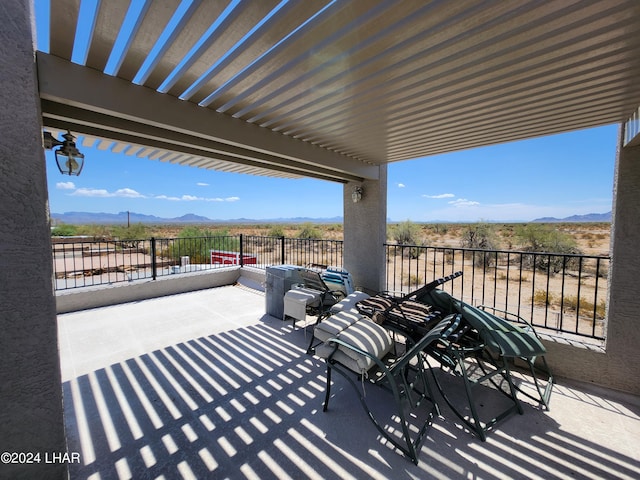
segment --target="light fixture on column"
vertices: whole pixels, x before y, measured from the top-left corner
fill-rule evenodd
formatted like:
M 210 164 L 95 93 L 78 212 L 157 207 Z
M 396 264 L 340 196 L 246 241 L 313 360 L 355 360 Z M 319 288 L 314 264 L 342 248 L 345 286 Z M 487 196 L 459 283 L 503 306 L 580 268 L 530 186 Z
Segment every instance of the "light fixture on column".
M 352 199 L 354 203 L 356 203 L 360 202 L 363 196 L 364 191 L 363 187 L 359 186 L 355 186 L 352 193 Z
M 61 173 L 66 175 L 77 176 L 80 174 L 84 165 L 84 156 L 76 147 L 73 136 L 69 131 L 61 137 L 65 138 L 62 142 L 54 138 L 51 133 L 44 131 L 44 145 L 46 149 L 51 149 L 59 145 L 61 147 L 54 151 L 56 159 L 57 165 Z

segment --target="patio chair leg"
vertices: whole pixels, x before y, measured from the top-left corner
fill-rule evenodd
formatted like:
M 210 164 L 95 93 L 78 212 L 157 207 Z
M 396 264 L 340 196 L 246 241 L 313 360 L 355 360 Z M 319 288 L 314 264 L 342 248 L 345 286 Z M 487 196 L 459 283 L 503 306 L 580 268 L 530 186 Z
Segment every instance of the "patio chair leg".
M 537 398 L 519 389 L 517 389 L 525 395 L 541 404 L 543 409 L 549 410 L 549 402 L 554 382 L 554 378 L 547 364 L 545 357 L 542 355 L 541 360 L 543 364 L 542 373 L 547 375 L 547 382 L 546 386 L 543 390 L 540 385 L 538 376 L 536 373 L 535 359 L 526 359 L 532 378 L 534 384 L 538 394 Z
M 532 380 L 532 382 L 537 391 L 538 395 L 536 396 L 526 391 L 519 386 L 514 384 L 514 387 L 517 391 L 540 404 L 543 409 L 549 410 L 549 404 L 550 398 L 555 381 L 551 371 L 549 368 L 545 357 L 541 356 L 542 367 L 536 367 L 535 362 L 537 357 L 529 358 L 519 358 L 528 365 Z M 544 389 L 540 386 L 540 380 L 537 373 L 537 370 L 547 376 L 547 383 Z M 489 354 L 488 355 L 492 362 L 498 361 L 495 357 Z
M 329 363 L 327 363 L 327 370 L 326 374 L 327 380 L 326 390 L 324 403 L 323 406 L 323 411 L 326 412 L 327 410 L 330 397 L 331 381 L 331 375 L 332 371 L 331 367 Z
M 315 336 L 312 329 L 312 331 L 311 338 L 308 345 L 306 352 L 309 356 L 315 354 L 315 347 L 316 346 L 322 342 L 318 342 L 315 346 L 313 343 L 315 338 Z M 317 326 L 326 316 L 327 319 L 330 315 L 330 313 L 328 312 L 320 312 L 315 323 L 314 322 L 313 327 Z M 307 328 L 305 325 L 305 329 Z
M 513 382 L 512 375 L 511 377 L 511 372 L 508 360 L 504 360 L 505 363 L 504 368 L 506 372 L 503 376 L 506 379 L 509 386 L 510 396 L 513 400 L 515 404 L 517 411 L 520 415 L 524 415 L 524 410 L 521 403 L 517 397 L 517 388 Z

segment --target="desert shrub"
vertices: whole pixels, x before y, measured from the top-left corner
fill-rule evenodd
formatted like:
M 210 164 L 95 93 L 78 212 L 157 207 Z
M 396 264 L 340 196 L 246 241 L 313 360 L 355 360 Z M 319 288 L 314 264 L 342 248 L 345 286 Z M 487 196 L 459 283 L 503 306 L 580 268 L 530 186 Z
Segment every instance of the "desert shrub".
M 72 236 L 77 234 L 77 227 L 73 225 L 64 224 L 60 224 L 55 227 L 51 230 L 51 236 Z
M 120 225 L 112 227 L 111 232 L 112 237 L 121 241 L 123 247 L 137 248 L 140 242 L 146 238 L 147 238 L 147 228 L 141 222 L 130 226 L 120 226 Z
M 520 244 L 526 251 L 564 254 L 575 253 L 579 253 L 577 247 L 577 242 L 571 235 L 549 225 L 543 224 L 526 224 L 518 227 L 516 231 L 516 236 Z
M 275 226 L 271 226 L 267 233 L 267 236 L 274 237 L 283 237 L 284 235 L 284 230 L 282 226 L 280 225 L 273 225 Z
M 479 222 L 467 226 L 463 229 L 462 234 L 461 243 L 463 248 L 492 250 L 496 250 L 500 247 L 495 225 L 484 222 Z
M 449 229 L 449 224 L 444 224 L 435 223 L 431 224 L 428 224 L 424 225 L 424 229 L 437 235 L 445 235 L 448 233 Z
M 421 231 L 420 226 L 408 220 L 395 225 L 391 230 L 391 235 L 393 239 L 398 245 L 411 246 L 406 248 L 401 249 L 403 256 L 413 259 L 418 259 L 423 250 L 413 245 L 421 245 L 425 242 L 420 241 L 419 236 Z
M 497 250 L 499 247 L 499 241 L 495 225 L 484 222 L 477 223 L 468 225 L 463 228 L 461 235 L 461 244 L 463 248 L 483 250 Z M 485 267 L 494 265 L 496 261 L 496 255 L 492 252 L 468 252 L 467 257 L 473 258 L 474 266 Z
M 605 319 L 606 307 L 606 301 L 602 300 L 597 305 L 581 296 L 578 303 L 578 297 L 574 295 L 561 296 L 541 289 L 535 291 L 532 299 L 533 305 L 544 306 L 553 306 L 558 308 L 562 307 L 564 311 L 577 311 L 579 307 L 579 315 L 587 317 L 592 317 L 595 311 L 596 318 L 601 319 Z
M 541 306 L 547 305 L 551 305 L 554 301 L 554 295 L 546 290 L 539 289 L 534 292 L 532 299 L 533 304 Z
M 560 255 L 529 255 L 523 257 L 523 262 L 527 265 L 542 270 L 548 270 L 553 273 L 557 273 L 565 269 L 575 267 L 576 259 L 562 256 L 562 255 L 579 254 L 581 253 L 577 246 L 576 240 L 570 235 L 551 226 L 542 224 L 529 224 L 520 226 L 516 231 L 516 236 L 520 244 L 523 251 L 530 252 L 551 253 Z
M 323 235 L 322 236 L 322 231 L 311 223 L 307 222 L 307 223 L 302 224 L 300 229 L 297 235 L 297 238 L 306 239 L 321 239 Z
M 102 225 L 87 225 L 81 227 L 83 234 L 91 236 L 96 241 L 111 240 L 113 237 L 112 230 L 112 226 Z
M 391 235 L 393 239 L 397 244 L 402 245 L 414 245 L 418 243 L 418 238 L 420 231 L 420 227 L 409 220 L 396 224 L 391 230 Z
M 579 310 L 578 314 L 582 316 L 590 317 L 594 315 L 595 311 L 596 318 L 603 319 L 605 318 L 606 308 L 606 302 L 603 300 L 596 305 L 583 297 L 581 297 L 578 303 L 578 297 L 574 295 L 575 296 L 568 296 L 564 297 L 562 304 L 565 310 L 575 311 Z

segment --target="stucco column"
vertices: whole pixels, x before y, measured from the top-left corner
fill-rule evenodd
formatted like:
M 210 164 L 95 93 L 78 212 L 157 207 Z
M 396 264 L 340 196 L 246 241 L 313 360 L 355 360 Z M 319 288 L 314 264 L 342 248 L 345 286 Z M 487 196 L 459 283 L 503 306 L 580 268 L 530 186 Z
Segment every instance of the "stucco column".
M 352 275 L 355 285 L 361 287 L 370 292 L 377 292 L 385 288 L 386 269 L 384 245 L 386 238 L 387 194 L 387 166 L 383 164 L 380 168 L 379 180 L 367 180 L 361 183 L 353 182 L 347 183 L 344 187 L 343 195 L 344 211 L 344 266 Z M 362 187 L 363 191 L 361 200 L 355 204 L 352 199 L 352 194 L 356 186 Z
M 623 135 L 621 130 L 619 138 L 614 186 L 614 198 L 611 248 L 612 258 L 609 282 L 609 295 L 606 350 L 611 362 L 608 375 L 613 376 L 621 389 L 640 394 L 640 382 L 637 375 L 640 370 L 640 285 L 639 281 L 640 269 L 640 255 L 639 251 L 640 239 L 640 147 L 622 147 Z
M 574 347 L 570 343 L 544 342 L 548 349 L 547 358 L 555 374 L 559 377 L 566 377 L 640 395 L 640 383 L 637 376 L 640 366 L 640 328 L 640 290 L 638 280 L 640 269 L 640 256 L 637 251 L 640 240 L 640 152 L 640 147 L 622 147 L 622 133 L 619 133 L 614 180 L 612 236 L 611 241 L 611 262 L 608 281 L 608 294 L 606 343 L 604 350 Z
M 26 465 L 0 463 L 0 478 L 65 478 L 67 474 L 66 464 L 46 462 L 45 454 L 66 452 L 63 417 L 55 306 L 52 278 L 52 262 L 47 200 L 48 196 L 34 52 L 33 16 L 31 0 L 3 0 L 0 5 L 0 57 L 0 176 L 2 183 L 0 190 L 0 329 L 0 452 L 18 452 L 39 454 L 40 462 Z

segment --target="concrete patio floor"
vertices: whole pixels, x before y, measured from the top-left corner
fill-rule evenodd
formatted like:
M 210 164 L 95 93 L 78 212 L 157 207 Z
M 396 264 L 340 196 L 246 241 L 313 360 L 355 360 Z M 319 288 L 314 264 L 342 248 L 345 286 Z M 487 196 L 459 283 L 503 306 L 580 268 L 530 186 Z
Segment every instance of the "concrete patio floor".
M 322 361 L 305 353 L 309 332 L 265 314 L 265 293 L 245 286 L 230 286 L 59 315 L 58 319 L 65 415 L 69 452 L 79 454 L 80 462 L 70 464 L 71 479 L 177 479 L 181 478 L 278 479 L 405 479 L 448 478 L 482 479 L 501 478 L 552 479 L 559 478 L 640 479 L 640 398 L 560 379 L 551 398 L 551 411 L 543 411 L 532 403 L 525 403 L 525 413 L 508 418 L 482 442 L 463 429 L 443 403 L 441 417 L 436 419 L 423 444 L 417 466 L 383 441 L 361 408 L 356 394 L 340 376 L 335 375 L 330 410 L 322 412 L 326 372 Z M 379 389 L 367 389 L 368 399 L 384 413 L 387 395 Z

